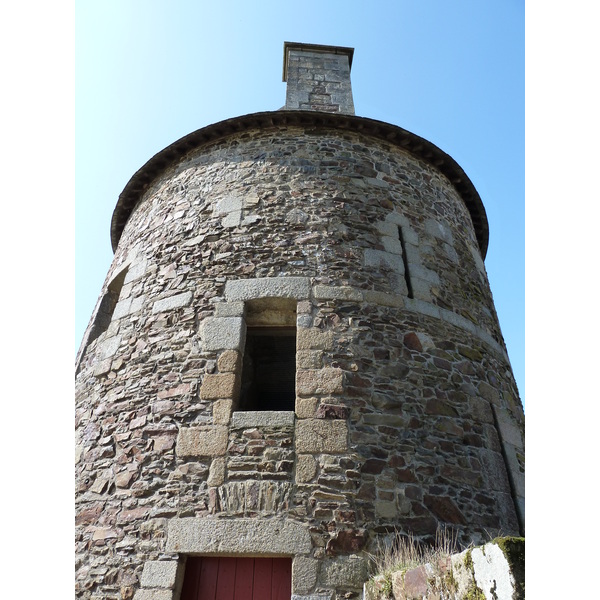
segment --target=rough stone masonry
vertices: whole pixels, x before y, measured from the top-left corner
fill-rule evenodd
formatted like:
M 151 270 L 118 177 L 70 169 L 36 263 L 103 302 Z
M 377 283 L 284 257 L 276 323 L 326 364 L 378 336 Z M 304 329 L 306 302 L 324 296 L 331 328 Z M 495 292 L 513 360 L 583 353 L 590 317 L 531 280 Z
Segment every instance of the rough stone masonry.
M 345 80 L 336 88 L 349 90 L 350 49 L 296 45 L 285 55 L 287 79 L 313 77 L 322 97 L 312 96 L 313 105 L 287 105 L 281 110 L 231 119 L 186 136 L 154 157 L 133 177 L 119 198 L 111 227 L 115 256 L 76 361 L 76 587 L 78 599 L 178 599 L 188 556 L 286 556 L 292 559 L 292 598 L 359 598 L 367 576 L 368 556 L 378 541 L 397 530 L 431 542 L 438 526 L 452 527 L 463 544 L 485 542 L 490 534 L 523 535 L 524 460 L 523 413 L 498 322 L 483 262 L 487 241 L 487 222 L 480 198 L 461 168 L 437 147 L 398 127 L 354 115 L 353 99 L 319 81 L 329 67 Z M 247 386 L 244 368 L 263 359 L 249 356 L 246 339 L 262 334 L 296 336 L 293 373 L 265 365 L 256 378 L 292 378 L 295 410 L 242 410 L 240 402 Z M 327 103 L 347 108 L 334 113 L 320 104 Z

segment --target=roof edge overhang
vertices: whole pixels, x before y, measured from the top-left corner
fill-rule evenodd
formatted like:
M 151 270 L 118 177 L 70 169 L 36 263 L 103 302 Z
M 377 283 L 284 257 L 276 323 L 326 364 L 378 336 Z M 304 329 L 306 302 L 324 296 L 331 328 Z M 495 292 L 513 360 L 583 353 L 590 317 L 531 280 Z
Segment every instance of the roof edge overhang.
M 489 238 L 489 232 L 486 212 L 480 197 L 473 184 L 456 161 L 430 142 L 397 126 L 388 123 L 354 115 L 336 114 L 313 111 L 299 111 L 282 110 L 255 113 L 224 120 L 197 130 L 179 139 L 155 155 L 133 175 L 120 195 L 112 216 L 111 227 L 111 242 L 114 253 L 128 219 L 141 197 L 158 175 L 166 168 L 191 151 L 202 146 L 246 131 L 258 129 L 265 132 L 287 127 L 318 127 L 350 131 L 376 138 L 398 147 L 427 162 L 448 178 L 463 200 L 471 216 L 476 236 L 483 259 L 486 255 Z

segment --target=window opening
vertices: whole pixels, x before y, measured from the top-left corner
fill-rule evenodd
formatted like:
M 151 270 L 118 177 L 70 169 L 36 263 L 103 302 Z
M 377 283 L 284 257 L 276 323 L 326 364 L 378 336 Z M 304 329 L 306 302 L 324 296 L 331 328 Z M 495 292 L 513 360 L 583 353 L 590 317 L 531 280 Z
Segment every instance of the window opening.
M 401 246 L 403 263 L 404 267 L 404 276 L 408 292 L 408 297 L 412 299 L 413 297 L 413 291 L 410 278 L 409 268 L 404 237 L 403 235 L 402 228 L 398 225 L 398 236 Z
M 90 332 L 88 340 L 88 344 L 98 337 L 107 330 L 111 322 L 113 314 L 119 298 L 128 269 L 124 268 L 109 284 L 107 290 L 102 299 L 99 306 L 94 323 Z
M 295 407 L 296 340 L 296 327 L 280 327 L 276 328 L 260 327 L 248 327 L 246 334 L 246 340 L 243 363 L 240 402 L 240 411 L 262 410 L 293 411 Z

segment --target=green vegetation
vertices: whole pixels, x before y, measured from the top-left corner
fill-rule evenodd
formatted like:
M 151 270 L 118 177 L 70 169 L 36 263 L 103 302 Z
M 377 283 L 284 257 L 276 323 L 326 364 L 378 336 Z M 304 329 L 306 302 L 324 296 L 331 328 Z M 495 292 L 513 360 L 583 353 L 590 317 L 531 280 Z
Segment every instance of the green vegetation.
M 401 535 L 397 532 L 385 543 L 379 543 L 375 554 L 370 556 L 372 576 L 369 586 L 372 594 L 368 598 L 376 597 L 380 600 L 393 598 L 393 582 L 399 584 L 398 573 L 403 580 L 407 571 L 422 566 L 426 566 L 428 575 L 427 583 L 429 592 L 436 594 L 442 598 L 453 598 L 461 587 L 463 600 L 485 600 L 485 595 L 482 589 L 476 584 L 474 576 L 474 566 L 471 547 L 464 552 L 461 562 L 455 563 L 456 573 L 451 567 L 450 557 L 460 552 L 455 537 L 449 534 L 447 530 L 437 531 L 435 546 L 426 546 L 410 536 Z M 517 598 L 521 600 L 525 598 L 524 580 L 525 542 L 524 538 L 514 537 L 500 537 L 487 542 L 495 544 L 500 548 L 508 562 L 517 584 Z M 480 550 L 484 552 L 483 545 Z
M 502 551 L 508 562 L 512 573 L 513 573 L 517 587 L 518 598 L 525 598 L 525 539 L 522 537 L 504 537 L 492 540 Z

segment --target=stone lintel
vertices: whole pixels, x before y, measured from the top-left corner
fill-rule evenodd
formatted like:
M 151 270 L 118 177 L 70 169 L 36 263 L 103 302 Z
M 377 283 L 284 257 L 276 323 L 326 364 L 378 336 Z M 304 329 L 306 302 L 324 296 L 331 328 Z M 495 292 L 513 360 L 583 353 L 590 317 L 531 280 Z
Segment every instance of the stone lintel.
M 308 299 L 310 294 L 310 280 L 306 277 L 268 277 L 266 278 L 242 279 L 228 280 L 225 285 L 225 297 L 228 302 L 235 301 L 245 301 L 254 299 L 275 297 L 282 298 L 292 298 L 297 300 Z
M 290 556 L 309 554 L 312 548 L 311 537 L 306 527 L 299 523 L 285 519 L 260 519 L 252 518 L 230 519 L 200 518 L 174 518 L 169 522 L 166 546 L 167 552 L 176 552 L 188 554 L 219 555 Z

